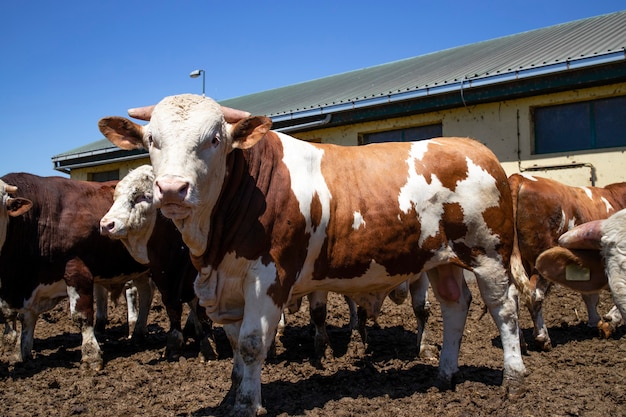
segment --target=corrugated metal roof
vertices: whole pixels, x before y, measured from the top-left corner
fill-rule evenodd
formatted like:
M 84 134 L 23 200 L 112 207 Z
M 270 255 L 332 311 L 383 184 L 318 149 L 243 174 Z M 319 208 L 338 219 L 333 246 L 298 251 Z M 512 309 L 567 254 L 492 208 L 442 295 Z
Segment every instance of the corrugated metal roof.
M 521 71 L 548 71 L 553 64 L 588 62 L 590 58 L 608 56 L 624 58 L 626 43 L 626 11 L 622 11 L 575 21 L 463 46 L 376 66 L 231 99 L 220 101 L 223 105 L 246 110 L 254 114 L 264 114 L 271 117 L 276 121 L 280 116 L 304 112 L 406 93 L 440 87 L 443 92 L 446 86 L 458 84 L 459 88 L 470 86 L 469 82 L 489 79 L 506 75 L 514 76 Z

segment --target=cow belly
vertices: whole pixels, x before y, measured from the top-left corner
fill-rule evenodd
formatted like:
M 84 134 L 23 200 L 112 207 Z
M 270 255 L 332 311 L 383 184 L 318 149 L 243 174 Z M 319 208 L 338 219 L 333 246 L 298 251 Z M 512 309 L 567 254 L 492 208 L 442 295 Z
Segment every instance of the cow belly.
M 118 288 L 122 285 L 132 280 L 143 278 L 149 275 L 149 270 L 144 271 L 130 274 L 124 274 L 109 278 L 105 278 L 98 276 L 94 277 L 94 284 L 98 284 L 110 291 L 113 289 Z
M 35 288 L 35 289 L 32 293 L 30 298 L 24 301 L 23 307 L 17 311 L 29 311 L 38 315 L 53 308 L 62 298 L 68 297 L 66 285 L 64 281 L 58 281 L 51 284 L 41 284 Z

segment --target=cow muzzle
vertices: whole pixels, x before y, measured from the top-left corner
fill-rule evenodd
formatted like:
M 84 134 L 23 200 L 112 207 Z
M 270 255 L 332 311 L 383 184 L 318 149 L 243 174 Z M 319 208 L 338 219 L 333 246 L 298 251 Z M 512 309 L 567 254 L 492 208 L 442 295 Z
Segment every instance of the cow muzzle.
M 190 208 L 187 203 L 190 187 L 190 182 L 178 177 L 160 177 L 155 181 L 154 192 L 154 202 L 156 206 L 161 209 L 162 214 L 166 217 L 173 219 L 182 219 L 189 215 Z
M 100 224 L 100 235 L 107 236 L 113 238 L 121 238 L 126 237 L 126 227 L 120 227 L 120 222 L 118 222 L 114 219 L 110 219 L 105 217 L 101 219 Z

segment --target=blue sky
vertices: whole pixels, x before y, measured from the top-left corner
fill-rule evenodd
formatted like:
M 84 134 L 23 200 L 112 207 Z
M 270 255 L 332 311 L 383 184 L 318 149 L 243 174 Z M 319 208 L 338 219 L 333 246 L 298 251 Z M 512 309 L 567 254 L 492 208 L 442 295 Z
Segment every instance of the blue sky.
M 0 1 L 0 175 L 10 172 L 24 171 L 42 175 L 65 175 L 53 170 L 50 157 L 103 138 L 97 128 L 98 119 L 111 115 L 126 115 L 127 108 L 155 103 L 165 96 L 183 93 L 202 93 L 202 80 L 189 78 L 190 71 L 200 68 L 206 70 L 206 95 L 218 100 L 231 98 L 455 47 L 579 19 L 626 9 L 626 2 L 613 0 L 591 1 L 587 0 L 502 2 L 387 0 L 248 1 L 194 0 L 21 1 Z

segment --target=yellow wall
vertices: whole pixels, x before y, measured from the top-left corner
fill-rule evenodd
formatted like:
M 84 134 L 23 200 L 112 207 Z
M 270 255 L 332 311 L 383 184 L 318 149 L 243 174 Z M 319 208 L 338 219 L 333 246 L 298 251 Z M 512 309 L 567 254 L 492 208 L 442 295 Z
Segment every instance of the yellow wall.
M 100 165 L 92 167 L 72 169 L 70 177 L 73 179 L 82 180 L 90 180 L 90 174 L 107 171 L 115 170 L 119 170 L 120 179 L 127 175 L 130 170 L 139 166 L 150 163 L 149 157 L 147 157 L 135 160 L 113 163 Z
M 502 163 L 508 175 L 534 167 L 541 167 L 579 163 L 588 164 L 588 166 L 556 170 L 542 170 L 531 174 L 550 177 L 570 185 L 591 185 L 591 166 L 595 169 L 596 185 L 603 186 L 610 183 L 626 181 L 625 156 L 626 147 L 589 151 L 581 151 L 544 155 L 532 155 L 531 148 L 533 140 L 531 111 L 533 107 L 566 103 L 622 95 L 626 95 L 626 82 L 604 86 L 570 91 L 501 102 L 476 105 L 435 112 L 339 127 L 314 130 L 293 134 L 302 139 L 352 146 L 357 145 L 360 134 L 438 123 L 442 123 L 443 136 L 465 136 L 474 138 L 484 143 L 493 150 Z M 72 170 L 71 178 L 87 179 L 90 172 L 120 169 L 120 177 L 126 175 L 130 169 L 149 162 L 148 158 L 126 162 Z
M 359 134 L 375 132 L 442 122 L 443 136 L 465 136 L 474 138 L 484 143 L 493 150 L 502 163 L 508 175 L 528 168 L 580 163 L 587 163 L 595 167 L 596 177 L 596 185 L 601 186 L 614 182 L 626 181 L 625 156 L 626 147 L 589 151 L 580 151 L 556 154 L 531 155 L 531 147 L 533 141 L 531 111 L 533 107 L 566 103 L 622 95 L 626 95 L 626 82 L 601 87 L 577 90 L 495 103 L 482 104 L 436 112 L 334 128 L 322 129 L 306 132 L 297 132 L 296 136 L 305 140 L 321 140 L 325 143 L 332 143 L 344 145 L 357 145 Z M 532 174 L 550 177 L 571 185 L 591 185 L 590 167 L 572 169 L 554 170 L 543 170 Z

